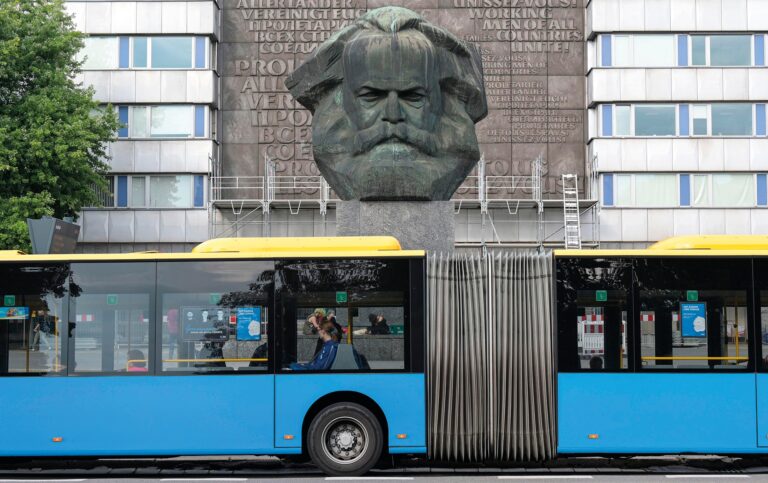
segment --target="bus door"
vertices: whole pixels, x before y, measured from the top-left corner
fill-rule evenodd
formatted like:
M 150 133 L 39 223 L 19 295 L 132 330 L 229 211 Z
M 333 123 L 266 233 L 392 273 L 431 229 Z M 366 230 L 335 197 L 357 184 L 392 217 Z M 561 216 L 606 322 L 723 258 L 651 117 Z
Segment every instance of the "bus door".
M 768 260 L 758 258 L 754 263 L 756 301 L 757 308 L 756 312 L 757 324 L 756 340 L 758 369 L 756 377 L 757 403 L 757 446 L 762 447 L 768 447 Z
M 634 265 L 636 320 L 635 334 L 639 335 L 635 382 L 641 390 L 636 396 L 631 417 L 636 446 L 659 452 L 738 452 L 754 449 L 755 403 L 755 378 L 751 362 L 750 329 L 752 295 L 750 275 L 752 266 L 749 259 L 722 259 L 689 256 L 672 259 L 650 258 L 637 260 Z

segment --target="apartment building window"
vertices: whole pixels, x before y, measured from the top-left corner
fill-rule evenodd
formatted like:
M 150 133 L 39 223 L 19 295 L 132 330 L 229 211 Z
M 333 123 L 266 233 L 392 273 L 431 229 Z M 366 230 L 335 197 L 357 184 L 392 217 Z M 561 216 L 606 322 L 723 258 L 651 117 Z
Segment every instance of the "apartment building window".
M 678 205 L 677 176 L 673 174 L 640 173 L 642 174 L 612 174 L 613 188 L 613 200 L 606 200 L 604 195 L 604 206 L 629 207 L 641 206 L 648 207 L 670 207 Z M 606 187 L 604 182 L 604 194 Z
M 705 105 L 693 105 L 691 110 L 692 118 L 691 122 L 692 132 L 694 136 L 705 136 L 709 134 L 709 106 Z
M 115 201 L 112 205 L 105 203 L 105 207 L 134 208 L 197 208 L 204 207 L 205 193 L 205 180 L 203 175 L 156 174 L 158 175 L 114 175 L 112 184 L 117 186 Z
M 766 113 L 765 104 L 737 103 L 713 103 L 711 104 L 636 104 L 632 105 L 608 104 L 602 106 L 601 129 L 602 136 L 634 136 L 643 137 L 668 136 L 766 136 Z
M 632 34 L 602 34 L 598 43 L 599 53 L 599 62 L 601 67 L 639 67 L 706 66 L 717 67 L 740 66 L 765 66 L 765 34 L 745 35 L 722 34 L 712 35 Z
M 86 70 L 115 69 L 204 69 L 208 66 L 208 54 L 210 47 L 207 37 L 181 36 L 161 36 L 147 37 L 103 36 L 86 38 L 84 47 L 79 54 L 84 63 L 82 68 Z
M 676 135 L 676 109 L 675 105 L 637 105 L 635 108 L 635 136 L 672 136 Z
M 692 54 L 692 66 L 711 66 L 715 67 L 726 66 L 752 66 L 752 49 L 753 35 L 711 35 L 705 36 L 699 35 L 691 36 Z
M 711 126 L 712 135 L 717 136 L 731 136 L 736 135 L 751 136 L 753 133 L 752 120 L 753 122 L 753 111 L 752 104 L 741 103 L 737 104 L 724 103 L 722 104 L 713 104 L 710 106 L 712 119 Z
M 768 189 L 766 185 L 766 174 L 762 173 L 606 173 L 602 175 L 603 199 L 603 206 L 612 207 L 643 208 L 678 207 L 711 208 L 734 208 L 765 207 L 768 203 Z
M 80 52 L 77 59 L 83 62 L 82 67 L 83 70 L 117 69 L 119 66 L 119 48 L 118 37 L 88 37 L 84 39 L 84 47 Z
M 209 109 L 205 106 L 183 105 L 160 105 L 158 106 L 118 106 L 119 119 L 123 125 L 118 132 L 118 138 L 202 138 L 207 136 L 207 120 L 209 116 Z

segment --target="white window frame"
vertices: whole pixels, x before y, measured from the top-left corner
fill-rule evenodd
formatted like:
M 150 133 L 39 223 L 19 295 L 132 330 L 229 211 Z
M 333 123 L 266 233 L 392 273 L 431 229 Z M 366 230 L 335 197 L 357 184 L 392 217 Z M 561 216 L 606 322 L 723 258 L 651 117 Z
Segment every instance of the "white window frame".
M 205 70 L 209 69 L 209 65 L 210 39 L 206 37 L 197 35 L 139 35 L 129 37 L 129 68 L 133 70 L 145 71 L 148 70 L 172 70 L 176 71 L 193 70 Z M 152 51 L 152 45 L 153 39 L 160 37 L 176 37 L 191 38 L 191 57 L 192 63 L 191 67 L 179 67 L 175 68 L 165 67 L 160 68 L 153 66 Z M 139 38 L 147 38 L 147 67 L 134 67 L 134 39 Z M 204 39 L 204 66 L 199 68 L 195 67 L 196 61 L 196 40 L 199 36 Z
M 689 63 L 688 67 L 697 68 L 709 67 L 722 68 L 742 68 L 755 67 L 754 57 L 755 53 L 755 37 L 759 34 L 741 33 L 734 32 L 734 33 L 715 34 L 715 36 L 727 36 L 725 35 L 735 36 L 750 35 L 751 39 L 750 44 L 749 62 L 747 65 L 739 66 L 712 66 L 711 61 L 711 38 L 714 34 L 700 34 L 692 33 L 688 34 L 689 38 L 688 45 L 688 53 Z M 695 36 L 701 36 L 705 37 L 705 65 L 693 65 L 693 53 L 692 38 Z M 766 52 L 764 50 L 764 56 L 766 56 Z
M 203 125 L 204 128 L 203 137 L 195 137 L 195 107 L 201 104 L 154 104 L 152 105 L 130 105 L 128 111 L 128 137 L 123 139 L 132 139 L 171 140 L 179 140 L 204 139 L 208 137 L 209 127 L 210 108 L 203 109 L 204 113 Z M 151 137 L 151 123 L 152 109 L 159 107 L 168 107 L 170 106 L 184 106 L 190 108 L 192 120 L 192 131 L 188 137 Z M 135 125 L 134 120 L 134 110 L 137 108 L 147 108 L 147 121 L 148 137 L 136 137 L 133 130 Z
M 712 132 L 713 119 L 712 112 L 712 105 L 716 103 L 708 103 L 708 137 L 725 138 L 735 138 L 756 137 L 756 124 L 757 120 L 756 113 L 756 101 L 741 102 L 735 101 L 736 102 L 728 101 L 723 102 L 717 102 L 717 104 L 750 104 L 752 113 L 751 126 L 751 134 L 725 135 L 719 134 L 715 136 Z
M 629 104 L 623 103 L 621 104 L 613 104 L 612 123 L 612 127 L 613 137 L 624 138 L 633 137 L 634 133 L 634 128 L 635 124 L 634 119 L 634 104 Z M 617 134 L 617 117 L 618 107 L 629 107 L 629 114 L 630 118 L 629 127 L 629 133 L 621 135 Z
M 614 204 L 610 206 L 602 205 L 607 208 L 628 208 L 651 209 L 661 209 L 680 208 L 681 195 L 679 187 L 680 183 L 680 173 L 658 172 L 626 173 L 618 173 L 613 173 L 614 182 L 613 189 L 613 198 Z M 636 198 L 636 175 L 655 175 L 674 176 L 676 185 L 676 197 L 677 203 L 670 205 L 652 206 L 638 205 Z M 630 203 L 625 205 L 618 202 L 618 181 L 619 177 L 629 177 L 630 193 Z
M 598 64 L 600 67 L 617 68 L 672 68 L 677 67 L 679 62 L 677 48 L 677 35 L 673 33 L 649 33 L 643 34 L 626 34 L 622 33 L 612 34 L 601 34 L 600 37 L 604 35 L 611 35 L 611 55 L 612 59 L 611 66 L 606 66 L 602 64 L 602 53 L 603 55 L 602 39 L 598 39 L 598 47 L 597 51 L 598 59 Z M 639 35 L 672 37 L 672 54 L 673 56 L 672 65 L 645 65 L 639 66 L 635 64 L 635 38 Z M 628 65 L 616 65 L 616 39 L 620 37 L 623 38 L 628 38 L 629 50 L 628 54 L 630 58 Z
M 111 71 L 120 69 L 120 35 L 89 35 L 85 38 L 102 39 L 106 38 L 115 40 L 115 54 L 117 61 L 115 67 L 87 68 L 80 68 L 85 72 Z M 78 53 L 78 55 L 85 50 L 85 40 L 82 48 Z M 85 59 L 85 54 L 83 53 L 83 57 L 79 60 L 84 61 Z
M 185 173 L 153 173 L 151 174 L 127 174 L 128 181 L 127 184 L 127 208 L 134 209 L 158 210 L 187 209 L 194 209 L 195 183 L 195 174 Z M 188 205 L 180 207 L 163 207 L 151 206 L 151 190 L 150 185 L 152 177 L 188 177 L 189 191 L 191 195 Z M 133 201 L 132 195 L 133 179 L 138 177 L 145 179 L 144 206 L 136 206 Z M 203 194 L 205 203 L 205 191 Z
M 702 138 L 711 136 L 711 127 L 712 123 L 711 114 L 711 103 L 701 104 L 703 103 L 691 103 L 689 109 L 689 136 L 695 138 Z M 706 111 L 705 115 L 706 125 L 706 133 L 702 135 L 694 133 L 694 106 L 703 106 Z
M 640 137 L 650 139 L 662 138 L 661 139 L 667 138 L 680 137 L 679 130 L 679 104 L 661 103 L 648 103 L 646 104 L 641 104 L 642 106 L 665 107 L 674 107 L 675 120 L 674 123 L 674 133 L 670 135 L 637 136 L 635 129 L 635 104 L 632 104 L 631 117 L 631 131 L 633 137 Z

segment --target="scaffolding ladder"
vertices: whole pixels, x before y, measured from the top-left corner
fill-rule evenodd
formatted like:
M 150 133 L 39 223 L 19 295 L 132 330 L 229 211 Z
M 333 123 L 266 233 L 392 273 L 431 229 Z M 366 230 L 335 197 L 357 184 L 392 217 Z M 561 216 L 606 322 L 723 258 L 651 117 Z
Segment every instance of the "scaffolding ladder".
M 581 249 L 582 245 L 581 240 L 580 211 L 579 205 L 578 182 L 577 174 L 562 174 L 563 196 L 564 223 L 565 243 L 565 249 Z

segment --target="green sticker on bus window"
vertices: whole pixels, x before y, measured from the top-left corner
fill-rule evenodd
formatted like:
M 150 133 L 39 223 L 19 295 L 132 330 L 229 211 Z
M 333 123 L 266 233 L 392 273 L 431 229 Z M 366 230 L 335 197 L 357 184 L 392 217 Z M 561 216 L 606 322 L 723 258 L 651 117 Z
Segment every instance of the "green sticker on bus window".
M 15 306 L 15 299 L 16 301 L 15 295 L 4 295 L 4 306 Z
M 607 294 L 607 290 L 597 290 L 595 295 L 596 299 L 596 301 L 601 302 L 606 302 L 608 298 Z
M 218 305 L 221 299 L 221 294 L 219 293 L 210 293 L 209 296 L 209 300 L 210 304 L 214 305 Z
M 107 304 L 110 305 L 117 305 L 118 303 L 118 295 L 114 294 L 109 294 L 111 295 L 107 295 Z
M 688 302 L 689 301 L 693 302 L 698 301 L 699 297 L 698 291 L 696 290 L 688 290 L 686 294 L 686 298 Z
M 339 303 L 347 303 L 347 292 L 345 291 L 337 291 L 336 294 L 336 302 Z

